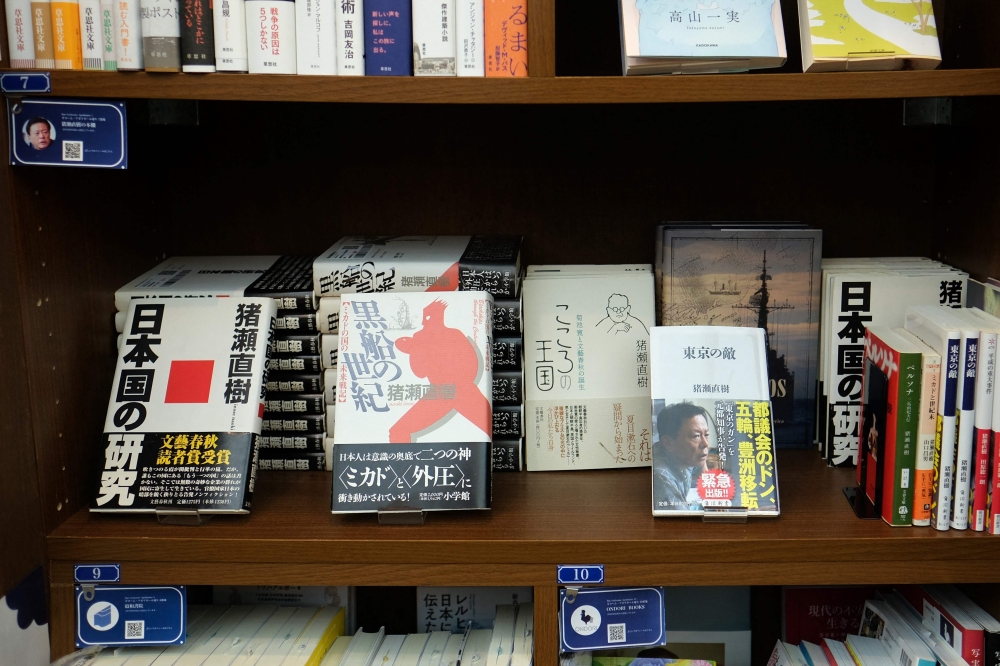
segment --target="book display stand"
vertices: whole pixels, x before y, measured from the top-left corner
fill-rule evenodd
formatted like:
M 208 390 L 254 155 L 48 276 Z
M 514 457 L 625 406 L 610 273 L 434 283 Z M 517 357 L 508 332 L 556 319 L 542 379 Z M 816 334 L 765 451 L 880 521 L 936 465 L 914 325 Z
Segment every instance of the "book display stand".
M 765 664 L 780 630 L 780 586 L 930 583 L 980 584 L 984 595 L 1000 600 L 1000 539 L 982 534 L 921 528 L 893 529 L 875 520 L 859 520 L 845 504 L 843 488 L 854 484 L 854 470 L 828 468 L 806 435 L 797 450 L 780 450 L 781 516 L 722 526 L 708 523 L 742 517 L 717 511 L 701 520 L 652 517 L 649 469 L 493 474 L 491 510 L 331 515 L 331 473 L 261 471 L 249 515 L 216 517 L 207 524 L 166 526 L 145 517 L 90 514 L 90 502 L 116 357 L 113 292 L 169 256 L 264 254 L 312 256 L 349 234 L 522 234 L 525 264 L 651 263 L 655 224 L 670 220 L 795 220 L 821 228 L 827 257 L 932 256 L 982 279 L 1000 274 L 1000 160 L 1000 40 L 1000 16 L 989 3 L 935 2 L 944 65 L 933 71 L 800 73 L 796 2 L 782 2 L 790 61 L 775 73 L 622 78 L 617 2 L 530 0 L 530 76 L 522 79 L 352 77 L 52 71 L 52 96 L 127 100 L 129 168 L 108 170 L 3 165 L 0 180 L 0 358 L 4 359 L 4 399 L 0 401 L 0 507 L 0 593 L 45 564 L 53 659 L 74 650 L 74 564 L 119 563 L 124 585 L 533 586 L 535 665 L 558 666 L 557 564 L 584 561 L 605 564 L 607 585 L 753 585 L 754 663 Z M 953 97 L 952 125 L 903 126 L 902 99 Z M 149 99 L 197 101 L 199 125 L 150 125 Z M 386 523 L 424 519 L 420 530 Z M 6 30 L 0 30 L 0 50 L 7 54 Z

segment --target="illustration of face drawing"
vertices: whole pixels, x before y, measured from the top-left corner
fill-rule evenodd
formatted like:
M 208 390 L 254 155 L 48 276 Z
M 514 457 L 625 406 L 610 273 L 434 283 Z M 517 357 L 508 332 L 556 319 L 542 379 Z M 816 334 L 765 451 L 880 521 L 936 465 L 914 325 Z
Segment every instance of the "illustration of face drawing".
M 613 294 L 609 299 L 607 309 L 608 317 L 616 323 L 624 323 L 630 313 L 631 307 L 626 296 L 618 294 Z
M 644 331 L 648 336 L 648 330 L 643 322 L 631 314 L 631 306 L 627 296 L 620 294 L 613 294 L 609 297 L 606 310 L 607 316 L 596 325 L 608 333 L 614 334 Z

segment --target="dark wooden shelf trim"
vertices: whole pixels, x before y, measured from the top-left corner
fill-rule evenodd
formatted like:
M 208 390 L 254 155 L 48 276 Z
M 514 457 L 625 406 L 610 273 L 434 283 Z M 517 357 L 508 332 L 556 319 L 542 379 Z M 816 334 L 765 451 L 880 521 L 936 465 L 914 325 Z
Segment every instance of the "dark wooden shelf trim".
M 503 474 L 495 476 L 493 511 L 430 515 L 424 527 L 380 527 L 373 516 L 332 516 L 329 512 L 330 477 L 324 473 L 262 473 L 250 516 L 217 518 L 204 527 L 162 526 L 150 517 L 76 514 L 47 538 L 50 560 L 68 562 L 105 561 L 144 563 L 199 562 L 221 573 L 223 564 L 256 564 L 293 574 L 290 565 L 317 565 L 316 573 L 341 571 L 346 578 L 371 579 L 371 564 L 414 565 L 414 578 L 439 579 L 429 565 L 462 565 L 486 574 L 493 565 L 546 565 L 575 561 L 585 552 L 588 560 L 608 564 L 618 581 L 684 581 L 712 562 L 732 571 L 718 580 L 735 584 L 749 570 L 740 564 L 780 565 L 761 580 L 834 583 L 871 582 L 873 575 L 858 564 L 864 562 L 882 562 L 875 578 L 917 580 L 993 580 L 998 574 L 978 564 L 1000 559 L 1000 539 L 980 533 L 913 528 L 891 528 L 879 521 L 863 521 L 855 518 L 840 490 L 854 478 L 852 470 L 829 470 L 812 451 L 782 451 L 778 459 L 783 516 L 739 525 L 706 524 L 692 519 L 653 519 L 650 508 L 649 470 Z M 541 570 L 532 566 L 523 574 L 534 581 Z
M 52 71 L 52 95 L 73 97 L 372 103 L 525 104 L 636 103 L 774 101 L 877 98 L 977 96 L 1000 95 L 1000 69 L 973 69 L 965 70 L 767 74 L 692 75 L 659 77 L 533 77 L 516 79 L 384 77 L 327 77 L 231 74 L 161 74 L 155 73 Z

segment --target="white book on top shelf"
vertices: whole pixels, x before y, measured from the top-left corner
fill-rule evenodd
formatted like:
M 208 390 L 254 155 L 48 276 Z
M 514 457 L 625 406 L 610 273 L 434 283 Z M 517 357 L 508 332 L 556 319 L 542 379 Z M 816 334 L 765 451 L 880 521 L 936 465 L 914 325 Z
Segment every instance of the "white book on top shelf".
M 247 50 L 246 6 L 245 0 L 215 0 L 213 8 L 216 66 L 217 71 L 247 72 L 249 68 Z
M 337 75 L 336 24 L 334 7 L 336 0 L 299 0 L 295 3 L 296 13 L 296 31 L 297 73 L 301 75 Z
M 456 76 L 456 45 L 455 0 L 412 0 L 412 19 L 413 65 L 414 76 Z
M 100 0 L 80 0 L 80 24 L 81 44 L 84 70 L 104 70 L 103 53 L 103 35 L 101 5 Z
M 341 76 L 365 76 L 365 67 L 364 0 L 335 0 L 335 19 L 337 55 L 337 74 Z
M 455 0 L 455 5 L 457 60 L 457 76 L 464 77 L 485 77 L 484 21 L 484 0 Z
M 36 67 L 33 27 L 31 4 L 30 0 L 6 0 L 6 19 L 7 23 L 10 66 L 14 68 L 32 69 Z
M 117 70 L 122 71 L 138 71 L 144 69 L 143 43 L 141 29 L 141 13 L 140 0 L 119 0 L 114 5 L 114 28 Z
M 297 74 L 296 19 L 295 2 L 291 0 L 245 0 L 248 68 L 250 74 Z

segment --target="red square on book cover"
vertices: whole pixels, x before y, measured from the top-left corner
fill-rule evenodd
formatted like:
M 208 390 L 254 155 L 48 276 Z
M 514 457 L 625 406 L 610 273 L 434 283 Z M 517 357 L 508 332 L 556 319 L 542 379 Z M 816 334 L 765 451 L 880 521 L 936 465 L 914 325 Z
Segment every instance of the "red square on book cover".
M 214 364 L 214 360 L 175 360 L 171 362 L 165 398 L 164 403 L 208 403 Z

